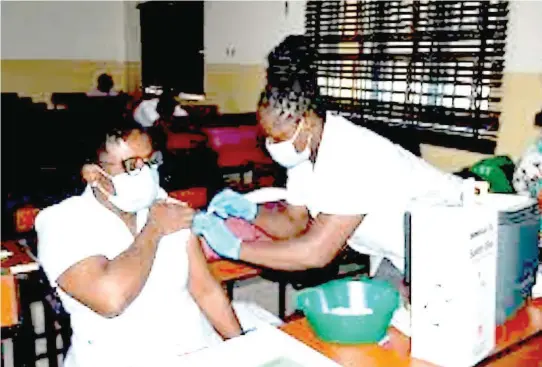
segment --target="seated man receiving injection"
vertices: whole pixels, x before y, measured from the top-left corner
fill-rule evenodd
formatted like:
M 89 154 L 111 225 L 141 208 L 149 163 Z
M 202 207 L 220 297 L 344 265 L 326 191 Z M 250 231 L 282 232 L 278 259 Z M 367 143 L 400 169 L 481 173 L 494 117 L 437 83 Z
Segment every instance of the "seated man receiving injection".
M 159 186 L 157 167 L 160 163 L 160 152 L 154 151 L 148 134 L 136 123 L 124 122 L 104 133 L 97 143 L 92 158 L 81 168 L 87 187 L 82 195 L 70 197 L 59 204 L 44 209 L 36 219 L 39 258 L 52 286 L 57 289 L 65 309 L 70 313 L 73 332 L 71 345 L 64 366 L 128 366 L 171 365 L 177 356 L 217 344 L 225 339 L 239 336 L 243 331 L 228 298 L 209 270 L 198 239 L 190 232 L 194 211 L 182 203 L 169 198 Z

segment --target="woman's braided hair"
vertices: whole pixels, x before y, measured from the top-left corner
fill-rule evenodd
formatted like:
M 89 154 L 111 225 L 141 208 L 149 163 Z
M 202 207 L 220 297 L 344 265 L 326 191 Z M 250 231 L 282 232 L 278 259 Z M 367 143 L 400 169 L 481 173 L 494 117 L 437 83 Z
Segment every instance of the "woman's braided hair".
M 260 97 L 259 106 L 271 109 L 282 121 L 294 119 L 298 120 L 308 111 L 314 111 L 320 114 L 319 108 L 315 52 L 309 43 L 309 39 L 302 35 L 289 35 L 268 55 L 267 84 Z

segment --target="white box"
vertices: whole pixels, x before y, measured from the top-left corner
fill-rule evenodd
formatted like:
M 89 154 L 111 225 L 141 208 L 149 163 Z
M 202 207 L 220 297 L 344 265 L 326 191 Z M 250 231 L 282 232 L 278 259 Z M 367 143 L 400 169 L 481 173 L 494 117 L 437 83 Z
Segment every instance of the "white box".
M 445 367 L 471 367 L 489 355 L 495 346 L 495 331 L 497 247 L 497 217 L 494 210 L 489 210 L 480 206 L 450 207 L 418 207 L 411 210 L 411 246 L 410 250 L 411 262 L 411 356 Z

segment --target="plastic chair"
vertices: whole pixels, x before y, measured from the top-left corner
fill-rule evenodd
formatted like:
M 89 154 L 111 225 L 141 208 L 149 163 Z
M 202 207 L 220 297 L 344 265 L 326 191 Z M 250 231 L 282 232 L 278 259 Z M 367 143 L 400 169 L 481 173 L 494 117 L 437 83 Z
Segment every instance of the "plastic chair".
M 64 310 L 59 298 L 51 287 L 41 267 L 39 270 L 26 273 L 17 274 L 20 305 L 20 324 L 14 329 L 13 338 L 13 358 L 15 366 L 35 366 L 38 360 L 47 359 L 49 367 L 58 367 L 58 357 L 60 353 L 64 358 L 69 348 L 72 333 L 69 314 Z M 43 304 L 44 318 L 44 329 L 43 333 L 37 333 L 32 319 L 32 304 L 38 303 Z M 35 346 L 37 339 L 46 338 L 46 352 L 37 354 Z M 62 341 L 62 347 L 57 349 L 57 338 L 60 334 Z

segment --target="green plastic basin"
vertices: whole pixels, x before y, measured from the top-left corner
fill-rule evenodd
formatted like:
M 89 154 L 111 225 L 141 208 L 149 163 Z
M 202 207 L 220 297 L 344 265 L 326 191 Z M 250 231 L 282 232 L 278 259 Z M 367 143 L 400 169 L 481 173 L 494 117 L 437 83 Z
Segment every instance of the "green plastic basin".
M 304 289 L 297 296 L 297 308 L 303 311 L 310 325 L 318 337 L 327 342 L 346 344 L 362 344 L 377 343 L 385 337 L 393 315 L 399 304 L 400 298 L 399 293 L 395 287 L 386 281 L 365 278 L 359 280 L 345 279 L 335 280 L 316 287 Z

